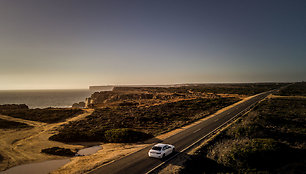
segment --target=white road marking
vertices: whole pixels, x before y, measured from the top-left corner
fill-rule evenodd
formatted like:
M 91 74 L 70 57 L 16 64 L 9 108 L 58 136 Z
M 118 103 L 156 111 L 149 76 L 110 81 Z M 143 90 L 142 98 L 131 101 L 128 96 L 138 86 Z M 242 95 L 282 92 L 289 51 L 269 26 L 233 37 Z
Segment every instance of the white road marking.
M 195 133 L 201 130 L 201 129 L 202 128 L 198 129 L 192 133 Z

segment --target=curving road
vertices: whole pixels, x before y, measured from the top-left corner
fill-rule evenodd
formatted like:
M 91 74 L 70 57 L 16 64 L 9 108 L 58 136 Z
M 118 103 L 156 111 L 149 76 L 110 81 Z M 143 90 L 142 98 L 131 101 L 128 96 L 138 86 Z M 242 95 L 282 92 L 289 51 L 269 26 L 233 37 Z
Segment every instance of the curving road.
M 272 91 L 264 92 L 254 96 L 251 98 L 237 105 L 214 116 L 178 133 L 164 140 L 163 143 L 173 144 L 176 148 L 176 152 L 181 152 L 214 130 L 234 117 L 238 114 L 247 111 L 249 107 L 261 100 L 265 98 L 269 94 L 273 93 L 273 89 Z M 89 173 L 96 174 L 108 174 L 112 173 L 129 174 L 141 174 L 149 172 L 157 166 L 162 164 L 165 160 L 154 159 L 148 157 L 147 153 L 151 147 L 147 147 L 137 152 L 104 166 L 102 166 Z

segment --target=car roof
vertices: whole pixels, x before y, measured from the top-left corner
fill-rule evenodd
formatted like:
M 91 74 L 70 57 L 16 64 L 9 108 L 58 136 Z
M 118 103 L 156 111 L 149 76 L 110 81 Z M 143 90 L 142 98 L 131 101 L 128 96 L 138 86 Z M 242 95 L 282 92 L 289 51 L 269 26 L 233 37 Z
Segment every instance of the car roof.
M 164 144 L 160 143 L 153 146 L 159 147 L 163 147 L 169 144 Z

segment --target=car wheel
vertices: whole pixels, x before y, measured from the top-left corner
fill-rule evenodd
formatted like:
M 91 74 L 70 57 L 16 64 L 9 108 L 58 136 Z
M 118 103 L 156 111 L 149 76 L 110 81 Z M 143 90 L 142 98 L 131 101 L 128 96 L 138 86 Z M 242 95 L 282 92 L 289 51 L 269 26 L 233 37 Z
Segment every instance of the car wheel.
M 165 154 L 163 154 L 162 158 L 166 157 L 165 156 Z
M 175 152 L 175 148 L 173 148 L 172 153 Z

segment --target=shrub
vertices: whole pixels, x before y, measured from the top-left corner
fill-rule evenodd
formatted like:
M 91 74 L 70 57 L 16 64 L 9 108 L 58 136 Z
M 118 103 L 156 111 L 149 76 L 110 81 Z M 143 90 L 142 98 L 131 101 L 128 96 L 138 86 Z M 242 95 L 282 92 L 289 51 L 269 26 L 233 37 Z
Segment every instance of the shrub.
M 306 94 L 306 82 L 297 82 L 299 83 L 295 83 L 285 88 L 280 91 L 279 90 L 279 95 L 286 96 L 305 96 Z
M 46 108 L 44 109 L 19 109 L 5 110 L 1 110 L 0 112 L 5 115 L 8 115 L 14 117 L 25 119 L 29 120 L 38 121 L 49 123 L 55 123 L 82 113 L 83 113 L 83 110 L 79 109 L 58 109 L 50 108 Z
M 121 128 L 119 129 L 111 129 L 106 131 L 105 134 L 105 139 L 107 142 L 118 143 L 128 143 L 140 141 L 147 139 L 152 137 L 152 135 L 126 128 Z
M 88 130 L 85 128 L 82 129 L 81 125 L 80 124 L 78 129 L 74 128 L 77 126 L 73 126 L 72 125 L 65 127 L 65 131 L 59 131 L 61 132 L 50 137 L 49 136 L 49 140 L 55 141 L 66 142 L 70 142 L 89 141 L 105 141 L 105 139 L 104 132 L 106 131 L 106 127 L 96 127 L 92 129 Z
M 226 131 L 226 134 L 235 138 L 246 138 L 244 137 L 251 138 L 262 138 L 266 137 L 266 130 L 262 123 L 262 122 L 266 122 L 264 118 L 257 119 L 261 116 L 258 113 L 258 112 L 253 111 L 249 113 L 248 116 L 243 118 L 243 120 L 240 120 L 239 124 L 236 124 L 234 125 Z
M 134 106 L 136 106 L 140 104 L 137 102 L 129 102 L 125 101 L 121 103 L 119 103 L 119 106 L 129 107 Z
M 254 110 L 235 123 L 225 132 L 220 134 L 212 141 L 204 147 L 200 149 L 202 157 L 197 156 L 186 163 L 187 171 L 194 171 L 193 164 L 198 164 L 209 161 L 205 158 L 206 156 L 222 166 L 226 166 L 236 171 L 234 173 L 253 173 L 257 172 L 280 173 L 299 173 L 293 171 L 302 171 L 297 168 L 305 168 L 305 157 L 306 153 L 305 142 L 306 136 L 305 132 L 306 114 L 305 110 L 306 102 L 305 98 L 270 98 L 257 105 Z M 214 173 L 220 172 L 220 167 L 214 167 L 211 172 L 205 169 L 196 170 L 209 173 Z M 301 166 L 295 167 L 291 167 L 298 164 Z
M 58 131 L 60 133 L 49 138 L 52 140 L 66 142 L 89 141 L 121 142 L 133 142 L 142 141 L 146 138 L 150 138 L 152 136 L 142 133 L 135 133 L 138 131 L 130 131 L 133 130 L 144 130 L 150 134 L 155 135 L 165 131 L 168 131 L 188 123 L 204 117 L 212 113 L 221 108 L 239 101 L 239 99 L 227 97 L 229 98 L 222 98 L 210 99 L 204 98 L 185 100 L 146 107 L 120 107 L 96 109 L 91 115 L 82 120 L 71 122 Z M 108 135 L 105 135 L 104 131 L 108 131 Z M 129 132 L 124 128 L 130 128 Z M 124 134 L 128 134 L 129 138 L 127 138 Z M 122 139 L 119 137 L 125 137 Z
M 8 110 L 23 109 L 29 109 L 27 105 L 23 104 L 3 104 L 5 105 L 0 105 L 0 111 L 3 110 Z
M 241 140 L 229 140 L 228 142 L 219 144 L 215 147 L 209 152 L 208 156 L 217 160 L 217 162 L 222 164 L 226 166 L 238 169 L 267 169 L 277 165 L 281 164 L 282 154 L 283 156 L 285 151 L 286 153 L 285 146 L 272 139 L 245 139 Z
M 72 152 L 71 149 L 62 148 L 58 147 L 51 147 L 53 148 L 42 149 L 41 152 L 44 153 L 53 155 L 64 156 L 74 156 L 75 154 L 75 152 Z
M 33 127 L 26 124 L 12 121 L 4 120 L 5 119 L 0 119 L 0 129 L 9 129 L 24 128 L 30 128 Z

